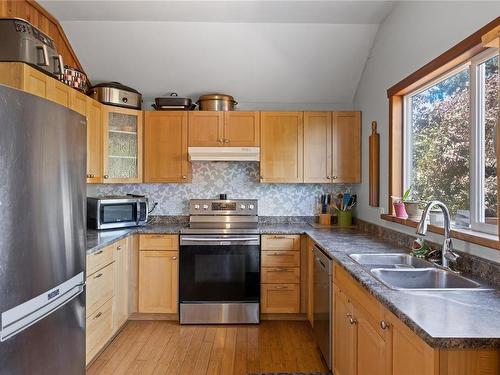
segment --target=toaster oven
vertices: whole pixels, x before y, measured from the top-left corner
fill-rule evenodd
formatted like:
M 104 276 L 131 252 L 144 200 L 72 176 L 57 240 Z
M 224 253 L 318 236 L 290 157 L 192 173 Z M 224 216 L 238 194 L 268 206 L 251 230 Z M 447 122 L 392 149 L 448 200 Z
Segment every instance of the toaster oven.
M 110 229 L 140 226 L 147 224 L 148 214 L 148 202 L 147 198 L 141 197 L 119 196 L 105 196 L 101 197 L 87 197 L 87 227 L 93 229 Z

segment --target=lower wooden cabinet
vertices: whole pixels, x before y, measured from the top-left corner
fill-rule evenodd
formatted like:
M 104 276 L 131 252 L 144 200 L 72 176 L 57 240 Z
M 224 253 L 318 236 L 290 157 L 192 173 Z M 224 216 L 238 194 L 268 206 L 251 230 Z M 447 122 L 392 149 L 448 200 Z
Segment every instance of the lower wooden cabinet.
M 115 256 L 114 271 L 114 292 L 113 315 L 113 332 L 117 332 L 127 320 L 129 315 L 129 271 L 130 273 L 129 264 L 129 254 L 128 239 L 126 238 L 113 244 Z
M 178 235 L 141 235 L 139 243 L 140 248 L 139 257 L 139 293 L 138 313 L 178 313 Z
M 86 312 L 87 316 L 94 313 L 96 309 L 108 300 L 114 295 L 114 263 L 111 263 L 87 277 L 86 286 L 87 286 L 86 301 Z
M 332 318 L 334 331 L 333 334 L 333 367 L 335 375 L 351 375 L 355 374 L 354 363 L 355 350 L 354 349 L 355 335 L 354 328 L 349 319 L 353 314 L 352 307 L 346 295 L 340 291 L 338 287 L 334 286 L 334 309 Z
M 113 305 L 113 298 L 111 298 L 96 310 L 94 313 L 87 317 L 86 322 L 86 364 L 90 363 L 97 353 L 101 350 L 111 337 L 113 333 L 113 317 L 112 313 Z
M 261 291 L 261 313 L 300 313 L 300 284 L 262 284 Z

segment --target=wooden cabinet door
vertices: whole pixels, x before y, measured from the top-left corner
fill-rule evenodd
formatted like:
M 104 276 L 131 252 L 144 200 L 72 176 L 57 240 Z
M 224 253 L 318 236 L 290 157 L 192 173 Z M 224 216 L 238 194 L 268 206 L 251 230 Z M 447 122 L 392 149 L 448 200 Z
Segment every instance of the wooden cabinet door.
M 379 335 L 376 329 L 372 326 L 372 322 L 367 318 L 368 314 L 362 307 L 355 306 L 354 315 L 356 323 L 355 354 L 356 365 L 355 366 L 357 375 L 389 375 L 390 362 L 388 356 L 390 349 L 386 345 L 384 338 Z
M 102 106 L 103 112 L 103 183 L 141 183 L 143 178 L 142 174 L 143 136 L 143 112 L 138 110 L 108 106 Z
M 198 111 L 194 112 L 192 111 L 188 113 L 188 125 L 189 129 L 188 131 L 189 139 L 188 143 L 190 147 L 204 147 L 223 146 L 223 139 L 224 137 L 223 132 L 224 112 L 217 111 Z
M 303 182 L 303 112 L 261 112 L 261 143 L 260 182 L 281 183 L 294 183 Z
M 46 97 L 47 99 L 62 105 L 66 107 L 71 108 L 71 97 L 73 89 L 61 82 L 55 79 L 51 78 L 47 78 L 47 86 Z
M 123 239 L 112 245 L 114 246 L 115 268 L 115 280 L 114 287 L 115 285 L 113 312 L 113 332 L 116 332 L 128 319 L 128 314 L 129 270 L 128 262 L 129 258 L 128 239 Z
M 334 285 L 335 292 L 334 297 L 333 345 L 334 349 L 333 363 L 334 373 L 337 375 L 355 375 L 355 349 L 354 345 L 355 341 L 355 325 L 350 323 L 350 319 L 353 315 L 352 307 L 346 296 Z
M 160 183 L 179 182 L 188 182 L 190 179 L 190 164 L 188 160 L 188 116 L 186 111 L 179 111 L 169 112 L 157 111 L 157 112 L 145 112 L 144 139 L 144 182 Z
M 260 143 L 260 112 L 242 112 L 228 111 L 224 113 L 224 125 L 223 140 L 225 146 L 238 147 L 257 147 Z
M 313 253 L 314 243 L 308 236 L 307 241 L 307 317 L 311 325 L 314 326 L 314 301 L 313 297 L 314 293 L 314 258 Z M 334 299 L 331 300 L 334 301 Z
M 70 103 L 71 109 L 79 113 L 84 116 L 88 115 L 87 114 L 87 101 L 88 97 L 75 89 L 71 89 L 70 92 Z
M 49 90 L 48 86 L 48 82 L 51 78 L 45 74 L 29 66 L 25 65 L 24 68 L 24 79 L 23 90 L 35 95 L 46 98 Z
M 178 251 L 154 251 L 146 250 L 140 251 L 139 260 L 139 313 L 177 313 L 178 309 Z
M 331 182 L 332 170 L 332 112 L 304 112 L 304 182 L 309 183 L 327 183 Z
M 361 133 L 360 112 L 333 112 L 332 140 L 333 166 L 332 178 L 334 183 L 361 183 Z
M 90 98 L 87 98 L 87 104 L 86 108 L 87 112 L 87 183 L 102 183 L 102 163 L 103 159 L 102 150 L 102 105 L 98 102 Z

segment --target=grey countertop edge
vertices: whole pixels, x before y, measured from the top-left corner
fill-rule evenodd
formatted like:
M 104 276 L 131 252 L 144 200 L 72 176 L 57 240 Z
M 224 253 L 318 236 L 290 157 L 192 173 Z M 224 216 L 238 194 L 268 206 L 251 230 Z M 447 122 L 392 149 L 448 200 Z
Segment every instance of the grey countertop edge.
M 354 279 L 360 283 L 369 294 L 373 296 L 430 346 L 436 349 L 500 349 L 500 337 L 437 337 L 430 334 L 406 313 L 399 308 L 393 301 L 397 295 L 408 292 L 392 290 L 388 288 L 372 276 L 362 267 L 349 258 L 348 254 L 353 250 L 346 251 L 345 247 L 353 246 L 344 242 L 332 242 L 338 234 L 351 237 L 354 233 L 357 237 L 364 239 L 364 244 L 376 246 L 377 251 L 409 251 L 404 248 L 381 240 L 369 238 L 369 235 L 362 233 L 355 229 L 333 229 L 315 228 L 306 224 L 265 224 L 259 226 L 259 234 L 307 234 L 337 264 L 349 273 Z M 142 227 L 108 231 L 102 231 L 88 230 L 87 239 L 88 237 L 87 254 L 91 254 L 115 242 L 132 234 L 140 233 L 149 234 L 179 234 L 182 228 L 186 228 L 186 224 L 169 224 L 165 225 L 149 225 Z M 500 292 L 494 291 L 463 291 L 463 293 L 482 293 L 488 297 L 500 298 Z M 441 293 L 449 294 L 454 292 L 446 291 Z M 417 299 L 420 292 L 414 292 Z M 436 297 L 438 292 L 432 292 Z

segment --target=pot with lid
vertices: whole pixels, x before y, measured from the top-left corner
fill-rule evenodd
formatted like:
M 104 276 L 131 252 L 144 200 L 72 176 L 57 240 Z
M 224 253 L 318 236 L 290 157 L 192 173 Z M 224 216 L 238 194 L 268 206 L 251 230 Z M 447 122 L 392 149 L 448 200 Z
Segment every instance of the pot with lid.
M 209 94 L 200 96 L 197 103 L 199 107 L 199 110 L 214 111 L 233 111 L 238 103 L 234 99 L 232 96 L 224 94 Z
M 106 82 L 108 83 L 103 83 L 93 86 L 89 91 L 89 96 L 104 104 L 128 108 L 141 109 L 142 95 L 136 90 L 117 82 Z

